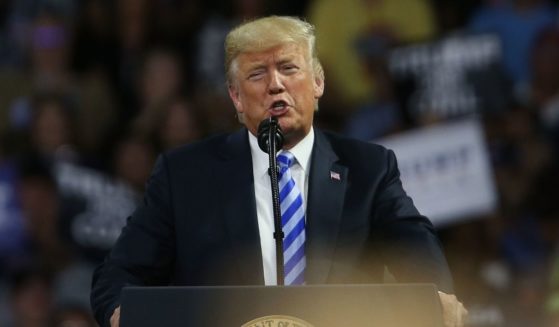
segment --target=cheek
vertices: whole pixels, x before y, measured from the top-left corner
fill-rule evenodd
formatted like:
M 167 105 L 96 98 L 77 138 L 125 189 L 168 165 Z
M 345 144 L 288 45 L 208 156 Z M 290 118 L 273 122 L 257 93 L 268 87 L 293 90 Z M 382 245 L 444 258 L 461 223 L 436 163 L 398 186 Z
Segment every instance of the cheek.
M 298 93 L 296 93 L 299 98 L 298 100 L 303 107 L 304 108 L 310 107 L 314 108 L 315 96 L 315 90 L 313 86 L 313 85 L 306 84 L 302 85 L 295 91 Z
M 259 92 L 252 91 L 250 92 L 245 92 L 239 102 L 240 102 L 240 106 L 242 106 L 245 113 L 249 114 L 253 113 L 257 113 L 260 109 L 261 105 L 263 101 L 262 97 Z
M 235 107 L 238 112 L 244 113 L 248 113 L 255 102 L 255 91 L 245 86 L 243 86 L 237 93 L 231 96 L 233 100 Z

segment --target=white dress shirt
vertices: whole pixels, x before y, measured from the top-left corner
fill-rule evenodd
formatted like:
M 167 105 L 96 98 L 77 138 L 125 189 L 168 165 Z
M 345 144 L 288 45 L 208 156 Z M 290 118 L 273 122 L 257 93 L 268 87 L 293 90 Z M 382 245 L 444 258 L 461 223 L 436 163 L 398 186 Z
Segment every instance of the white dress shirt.
M 258 223 L 260 237 L 264 276 L 265 285 L 277 285 L 276 256 L 276 249 L 275 242 L 273 235 L 275 229 L 274 224 L 271 185 L 270 178 L 268 174 L 269 162 L 269 156 L 259 148 L 257 138 L 249 132 L 249 141 L 251 150 L 252 158 L 254 181 L 254 186 Z M 299 143 L 289 150 L 294 156 L 296 161 L 290 169 L 293 178 L 302 195 L 304 208 L 306 213 L 308 183 L 310 167 L 310 158 L 314 142 L 314 131 L 311 126 L 310 131 Z

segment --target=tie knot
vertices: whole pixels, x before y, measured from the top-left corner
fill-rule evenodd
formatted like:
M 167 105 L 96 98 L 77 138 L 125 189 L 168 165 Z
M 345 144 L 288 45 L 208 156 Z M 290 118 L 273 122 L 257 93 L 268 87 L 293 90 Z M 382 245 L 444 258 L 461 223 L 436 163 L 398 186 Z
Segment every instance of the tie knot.
M 290 167 L 294 164 L 295 160 L 295 158 L 293 154 L 288 151 L 282 151 L 277 157 L 278 163 L 280 166 L 281 167 L 285 167 L 289 168 Z

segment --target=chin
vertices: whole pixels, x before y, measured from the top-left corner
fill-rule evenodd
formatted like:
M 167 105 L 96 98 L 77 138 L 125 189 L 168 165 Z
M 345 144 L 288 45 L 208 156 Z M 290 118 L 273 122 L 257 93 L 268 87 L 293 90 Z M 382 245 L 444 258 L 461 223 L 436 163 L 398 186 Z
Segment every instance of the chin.
M 287 123 L 283 122 L 280 119 L 279 124 L 281 129 L 283 133 L 286 137 L 292 134 L 293 133 L 293 129 L 291 125 Z

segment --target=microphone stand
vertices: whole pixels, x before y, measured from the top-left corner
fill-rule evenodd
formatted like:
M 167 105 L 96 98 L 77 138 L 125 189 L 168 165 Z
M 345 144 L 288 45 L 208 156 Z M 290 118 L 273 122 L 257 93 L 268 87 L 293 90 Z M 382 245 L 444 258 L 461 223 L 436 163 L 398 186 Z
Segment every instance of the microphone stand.
M 284 285 L 284 269 L 283 244 L 284 234 L 282 228 L 280 202 L 279 196 L 278 173 L 276 157 L 277 150 L 282 147 L 283 141 L 283 136 L 276 117 L 271 117 L 260 123 L 258 134 L 259 145 L 262 149 L 269 154 L 269 168 L 268 172 L 271 182 L 272 198 L 274 221 L 274 228 L 275 230 L 273 235 L 276 245 L 276 259 L 277 285 Z

